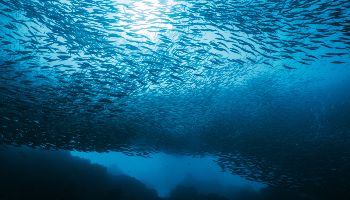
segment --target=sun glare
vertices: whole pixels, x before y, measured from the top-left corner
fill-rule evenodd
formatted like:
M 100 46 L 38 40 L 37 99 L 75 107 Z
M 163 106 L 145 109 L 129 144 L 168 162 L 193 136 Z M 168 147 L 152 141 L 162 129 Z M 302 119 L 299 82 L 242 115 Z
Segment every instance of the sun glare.
M 167 14 L 173 4 L 173 1 L 167 1 L 161 2 L 158 0 L 146 0 L 142 1 L 136 1 L 132 4 L 134 8 L 130 11 L 132 15 L 131 19 L 133 20 L 133 24 L 130 26 L 131 30 L 138 34 L 143 35 L 149 38 L 150 40 L 155 41 L 157 40 L 157 35 L 161 32 L 167 31 L 172 29 L 173 27 L 169 22 L 169 18 Z

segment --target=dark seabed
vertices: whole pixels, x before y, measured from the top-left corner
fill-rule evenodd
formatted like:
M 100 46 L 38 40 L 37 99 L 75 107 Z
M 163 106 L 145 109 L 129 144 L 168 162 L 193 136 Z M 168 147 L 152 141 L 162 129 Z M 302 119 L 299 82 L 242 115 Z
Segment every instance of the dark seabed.
M 159 0 L 0 0 L 0 200 L 52 199 L 57 200 L 75 199 L 88 200 L 112 199 L 133 200 L 149 199 L 180 200 L 350 200 L 350 0 L 340 0 Z

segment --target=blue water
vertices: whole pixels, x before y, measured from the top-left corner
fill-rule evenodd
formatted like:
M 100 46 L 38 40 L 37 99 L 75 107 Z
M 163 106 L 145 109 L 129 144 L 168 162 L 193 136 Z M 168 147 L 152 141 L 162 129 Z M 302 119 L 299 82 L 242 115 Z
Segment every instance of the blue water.
M 179 184 L 195 187 L 203 193 L 220 193 L 229 196 L 234 188 L 250 188 L 257 191 L 260 189 L 265 187 L 264 184 L 255 182 L 249 181 L 239 176 L 224 171 L 215 163 L 216 158 L 211 156 L 199 157 L 172 155 L 161 153 L 152 154 L 148 157 L 128 156 L 124 154 L 116 152 L 112 153 L 95 153 L 73 152 L 71 154 L 78 157 L 89 160 L 93 163 L 101 165 L 106 167 L 109 173 L 115 175 L 126 174 L 139 180 L 146 184 L 149 188 L 154 188 L 160 196 L 165 197 L 169 196 L 172 190 Z
M 1 163 L 5 163 L 0 174 L 0 199 L 87 199 L 160 199 L 221 199 L 349 199 L 350 159 L 350 3 L 346 0 L 277 1 L 271 0 L 138 0 L 0 0 L 0 135 Z M 36 168 L 56 169 L 54 165 L 47 166 L 47 157 L 64 162 L 67 167 L 46 179 L 47 171 L 34 170 L 36 176 L 29 176 L 31 163 L 37 163 Z M 101 183 L 94 194 L 92 182 Z M 73 181 L 67 192 L 64 186 L 68 181 Z M 235 192 L 229 194 L 225 188 L 232 186 Z M 73 170 L 78 176 L 73 180 L 70 175 Z M 49 182 L 59 176 L 58 184 Z M 80 178 L 86 185 L 80 188 Z M 92 193 L 82 194 L 82 190 L 88 190 Z M 27 159 L 20 165 L 22 156 Z

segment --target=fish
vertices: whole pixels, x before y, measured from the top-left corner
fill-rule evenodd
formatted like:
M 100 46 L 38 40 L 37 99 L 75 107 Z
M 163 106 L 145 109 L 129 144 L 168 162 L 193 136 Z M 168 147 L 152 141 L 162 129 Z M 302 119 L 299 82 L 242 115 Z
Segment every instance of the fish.
M 296 69 L 298 68 L 288 66 L 284 64 L 282 66 L 287 69 Z
M 34 56 L 26 56 L 22 57 L 18 59 L 14 60 L 17 62 L 19 62 L 33 59 L 34 58 L 36 57 Z
M 300 63 L 305 65 L 309 65 L 311 64 L 301 61 L 297 61 Z
M 330 63 L 335 64 L 345 64 L 347 62 L 339 61 L 333 61 Z
M 61 60 L 66 60 L 72 57 L 69 55 L 58 55 L 57 57 Z
M 112 101 L 111 100 L 106 98 L 101 98 L 103 99 L 99 99 L 98 102 L 103 103 L 108 103 L 109 104 L 114 102 Z
M 172 74 L 170 74 L 170 77 L 174 79 L 179 81 L 184 82 L 184 80 L 179 77 Z

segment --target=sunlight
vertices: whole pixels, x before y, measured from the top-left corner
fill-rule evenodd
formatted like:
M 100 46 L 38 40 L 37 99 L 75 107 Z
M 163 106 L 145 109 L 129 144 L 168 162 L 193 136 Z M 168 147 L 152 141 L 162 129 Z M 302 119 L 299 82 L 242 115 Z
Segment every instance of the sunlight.
M 162 2 L 158 0 L 145 0 L 143 1 L 134 1 L 132 4 L 133 8 L 127 11 L 130 15 L 130 19 L 134 22 L 130 24 L 130 30 L 138 34 L 145 36 L 152 41 L 155 42 L 159 33 L 164 32 L 173 28 L 173 27 L 169 22 L 169 18 L 166 13 L 168 13 L 170 9 L 173 4 L 173 0 Z

